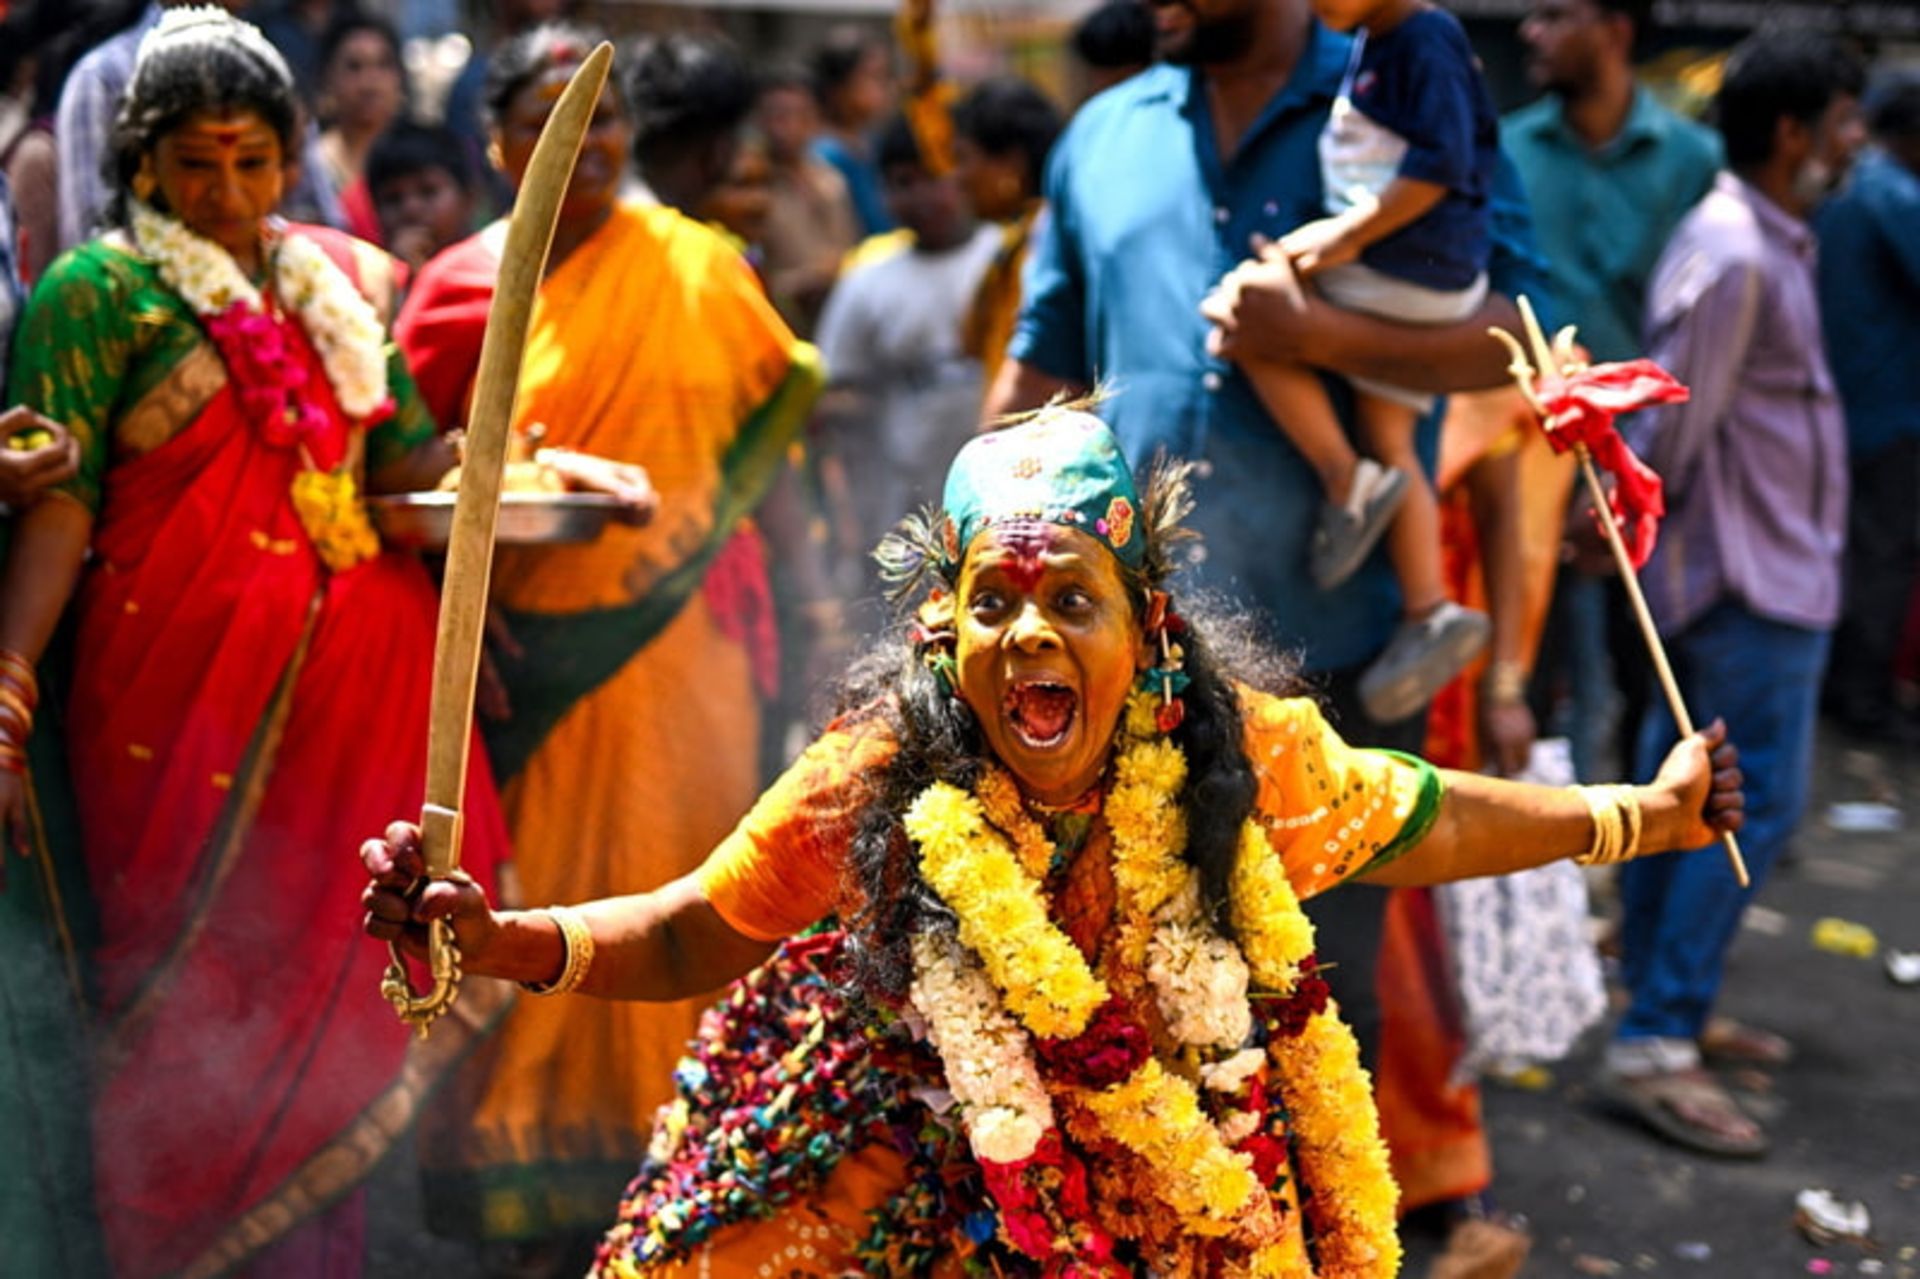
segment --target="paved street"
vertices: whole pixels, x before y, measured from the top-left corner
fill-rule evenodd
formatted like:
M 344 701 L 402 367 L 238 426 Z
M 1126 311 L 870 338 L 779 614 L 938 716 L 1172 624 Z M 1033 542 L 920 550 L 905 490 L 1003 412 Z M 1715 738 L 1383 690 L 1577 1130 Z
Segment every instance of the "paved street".
M 1920 951 L 1920 758 L 1893 763 L 1822 738 L 1813 808 L 1790 863 L 1778 869 L 1733 951 L 1723 1010 L 1793 1038 L 1800 1057 L 1772 1078 L 1749 1072 L 1740 1093 L 1773 1128 L 1776 1149 L 1760 1163 L 1729 1163 L 1692 1156 L 1596 1111 L 1585 1086 L 1597 1045 L 1554 1069 L 1554 1084 L 1542 1093 L 1489 1088 L 1500 1203 L 1531 1218 L 1537 1240 L 1529 1277 L 1643 1274 L 1758 1279 L 1803 1274 L 1920 1276 L 1920 986 L 1895 987 L 1879 961 L 1823 953 L 1809 941 L 1815 922 L 1827 915 L 1866 924 L 1884 945 Z M 1795 1196 L 1808 1187 L 1824 1187 L 1870 1208 L 1876 1249 L 1810 1245 L 1792 1227 Z M 1891 835 L 1835 832 L 1824 819 L 1832 801 L 1905 801 L 1907 828 Z

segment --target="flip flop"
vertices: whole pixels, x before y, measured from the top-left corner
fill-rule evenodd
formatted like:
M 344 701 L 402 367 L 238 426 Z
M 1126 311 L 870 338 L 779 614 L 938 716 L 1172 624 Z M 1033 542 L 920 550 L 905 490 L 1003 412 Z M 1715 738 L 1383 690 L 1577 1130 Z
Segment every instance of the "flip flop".
M 1783 1067 L 1793 1060 L 1794 1048 L 1791 1042 L 1778 1034 L 1726 1017 L 1714 1017 L 1709 1019 L 1698 1040 L 1702 1057 L 1726 1064 L 1772 1067 Z
M 1759 1158 L 1771 1148 L 1769 1138 L 1756 1126 L 1752 1138 L 1736 1138 L 1687 1118 L 1680 1109 L 1715 1110 L 1752 1122 L 1718 1081 L 1703 1068 L 1678 1071 L 1631 1075 L 1603 1071 L 1595 1080 L 1596 1093 L 1608 1106 L 1635 1119 L 1666 1140 L 1699 1153 L 1728 1158 Z

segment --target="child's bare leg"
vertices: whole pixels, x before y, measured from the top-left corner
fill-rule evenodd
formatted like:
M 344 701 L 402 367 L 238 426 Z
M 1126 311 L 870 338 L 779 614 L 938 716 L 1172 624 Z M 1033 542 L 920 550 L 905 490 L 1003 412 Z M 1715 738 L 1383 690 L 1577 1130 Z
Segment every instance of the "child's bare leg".
M 1386 535 L 1387 550 L 1401 585 L 1408 617 L 1425 617 L 1447 599 L 1440 545 L 1440 521 L 1436 497 L 1414 448 L 1414 437 L 1419 415 L 1411 407 L 1364 392 L 1356 392 L 1356 407 L 1361 437 L 1371 455 L 1385 465 L 1402 470 L 1409 478 L 1407 493 Z
M 1358 455 L 1333 408 L 1323 383 L 1312 369 L 1298 365 L 1248 361 L 1240 366 L 1272 420 L 1315 469 L 1328 500 L 1340 506 L 1348 502 Z

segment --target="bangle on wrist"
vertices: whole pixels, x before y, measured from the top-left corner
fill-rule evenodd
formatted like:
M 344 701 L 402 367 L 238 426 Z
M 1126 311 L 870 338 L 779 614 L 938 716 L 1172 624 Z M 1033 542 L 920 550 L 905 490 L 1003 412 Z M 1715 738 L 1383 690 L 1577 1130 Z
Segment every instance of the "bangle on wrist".
M 1496 705 L 1508 705 L 1525 701 L 1529 675 L 1524 665 L 1515 661 L 1497 660 L 1490 664 L 1482 678 L 1481 695 L 1483 701 Z
M 529 993 L 543 996 L 568 994 L 579 987 L 593 963 L 595 948 L 590 929 L 578 911 L 565 906 L 551 906 L 542 911 L 553 921 L 558 929 L 563 948 L 563 964 L 558 975 L 549 982 L 524 982 L 519 984 Z
M 1644 827 L 1644 816 L 1636 788 L 1630 785 L 1600 785 L 1575 787 L 1587 806 L 1593 825 L 1593 832 L 1587 851 L 1573 859 L 1581 865 L 1611 865 L 1629 860 L 1638 855 Z
M 33 721 L 34 702 L 21 696 L 19 690 L 0 680 L 0 716 L 11 716 L 18 721 L 19 733 L 22 740 L 30 735 Z M 4 726 L 0 724 L 0 731 L 4 731 Z

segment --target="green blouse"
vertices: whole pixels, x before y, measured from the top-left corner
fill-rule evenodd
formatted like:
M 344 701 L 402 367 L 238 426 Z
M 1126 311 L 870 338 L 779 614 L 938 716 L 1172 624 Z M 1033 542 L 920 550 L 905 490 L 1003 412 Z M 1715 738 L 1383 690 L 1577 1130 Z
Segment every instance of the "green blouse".
M 56 260 L 35 287 L 15 334 L 9 387 L 13 399 L 68 427 L 80 445 L 80 470 L 61 489 L 97 513 L 107 470 L 115 463 L 153 451 L 191 425 L 228 379 L 217 350 L 189 306 L 160 279 L 156 266 L 113 237 L 85 243 Z M 365 434 L 365 469 L 376 472 L 434 436 L 436 428 L 396 344 L 387 343 L 388 386 L 397 411 Z

